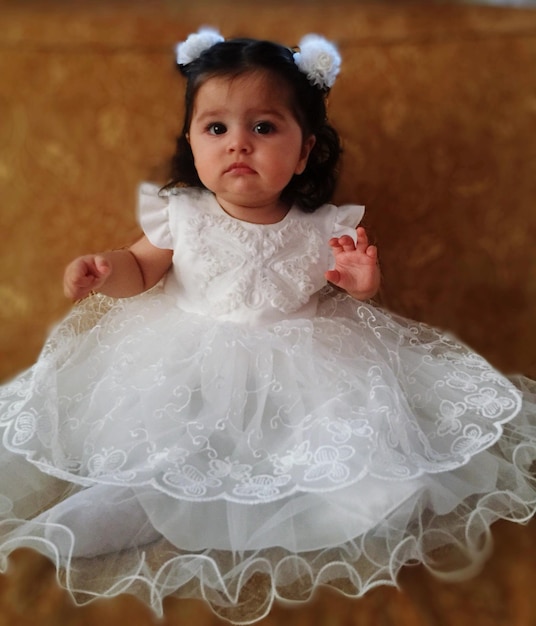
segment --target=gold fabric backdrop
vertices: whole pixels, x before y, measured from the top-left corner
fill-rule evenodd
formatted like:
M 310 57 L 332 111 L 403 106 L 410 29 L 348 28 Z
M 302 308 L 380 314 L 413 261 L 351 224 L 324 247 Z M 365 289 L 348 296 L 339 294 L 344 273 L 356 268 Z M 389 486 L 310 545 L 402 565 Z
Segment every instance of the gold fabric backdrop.
M 339 43 L 344 65 L 329 102 L 330 116 L 343 137 L 345 156 L 336 201 L 366 204 L 366 224 L 379 247 L 384 277 L 381 302 L 397 312 L 450 330 L 506 372 L 521 372 L 536 378 L 536 255 L 533 245 L 536 238 L 536 11 L 441 4 L 328 2 L 300 0 L 169 1 L 40 3 L 28 2 L 0 2 L 0 355 L 0 378 L 7 379 L 34 361 L 50 326 L 68 309 L 60 284 L 64 265 L 77 254 L 125 245 L 140 235 L 134 214 L 136 185 L 143 180 L 163 181 L 181 122 L 183 82 L 173 66 L 173 44 L 203 24 L 217 25 L 225 36 L 244 35 L 273 38 L 293 46 L 305 32 L 319 32 Z M 496 525 L 497 550 L 482 575 L 471 582 L 446 586 L 430 579 L 421 567 L 406 570 L 401 579 L 405 593 L 380 588 L 358 602 L 325 593 L 305 608 L 276 610 L 261 624 L 395 624 L 399 626 L 462 624 L 524 626 L 536 623 L 532 588 L 536 582 L 536 526 Z M 135 626 L 157 623 L 131 597 L 75 609 L 56 585 L 49 563 L 23 550 L 13 555 L 11 575 L 0 579 L 0 624 L 106 625 L 120 621 Z M 198 602 L 169 602 L 166 624 L 219 624 Z

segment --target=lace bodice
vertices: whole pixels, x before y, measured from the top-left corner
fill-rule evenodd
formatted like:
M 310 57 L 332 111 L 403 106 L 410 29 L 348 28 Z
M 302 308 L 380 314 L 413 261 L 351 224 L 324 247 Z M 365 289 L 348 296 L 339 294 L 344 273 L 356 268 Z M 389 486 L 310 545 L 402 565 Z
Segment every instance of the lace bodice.
M 165 290 L 175 298 L 179 306 L 185 310 L 222 319 L 256 324 L 272 322 L 282 318 L 305 317 L 315 314 L 319 292 L 326 283 L 324 272 L 333 264 L 328 242 L 331 237 L 348 234 L 355 238 L 355 228 L 362 218 L 363 207 L 352 205 L 341 206 L 325 205 L 312 214 L 306 214 L 293 206 L 282 221 L 274 224 L 262 225 L 241 221 L 225 213 L 211 192 L 197 189 L 180 189 L 163 197 L 158 195 L 158 186 L 146 183 L 140 187 L 139 219 L 146 235 L 155 246 L 174 250 L 172 269 L 166 279 Z

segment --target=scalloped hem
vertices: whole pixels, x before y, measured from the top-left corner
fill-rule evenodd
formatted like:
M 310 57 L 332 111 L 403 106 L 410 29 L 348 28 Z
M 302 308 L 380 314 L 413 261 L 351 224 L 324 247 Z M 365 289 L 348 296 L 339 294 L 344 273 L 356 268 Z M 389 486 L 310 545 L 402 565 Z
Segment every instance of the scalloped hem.
M 468 499 L 447 515 L 436 515 L 423 498 L 417 502 L 408 500 L 376 527 L 362 536 L 338 546 L 296 554 L 281 548 L 271 548 L 243 553 L 220 550 L 183 552 L 164 539 L 131 549 L 90 558 L 74 557 L 76 538 L 69 529 L 58 525 L 56 529 L 64 540 L 62 546 L 47 539 L 49 525 L 8 519 L 0 524 L 4 540 L 0 546 L 0 569 L 6 571 L 9 554 L 19 547 L 32 548 L 52 560 L 56 566 L 58 581 L 80 606 L 99 598 L 109 598 L 125 593 L 134 595 L 151 607 L 158 617 L 163 617 L 163 601 L 168 596 L 203 599 L 217 616 L 234 624 L 252 624 L 266 616 L 275 601 L 297 603 L 309 601 L 317 587 L 326 585 L 348 596 L 357 598 L 380 585 L 397 586 L 397 576 L 404 565 L 422 563 L 434 576 L 451 581 L 464 580 L 477 574 L 491 551 L 491 524 L 499 518 L 525 524 L 536 511 L 536 491 L 533 487 L 533 498 L 530 502 L 511 492 L 501 491 Z M 411 520 L 403 531 L 396 525 L 405 517 Z

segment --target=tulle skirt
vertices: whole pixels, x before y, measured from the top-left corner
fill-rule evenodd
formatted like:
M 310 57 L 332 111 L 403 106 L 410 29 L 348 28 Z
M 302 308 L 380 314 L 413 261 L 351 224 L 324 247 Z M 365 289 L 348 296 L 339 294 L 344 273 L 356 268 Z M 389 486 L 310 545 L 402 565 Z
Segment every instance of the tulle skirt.
M 4 433 L 0 457 L 0 553 L 5 570 L 9 553 L 22 546 L 36 549 L 55 561 L 61 581 L 79 603 L 124 592 L 138 595 L 161 616 L 163 599 L 169 595 L 204 598 L 218 615 L 235 623 L 251 623 L 265 616 L 275 599 L 304 601 L 318 585 L 328 584 L 356 597 L 379 584 L 394 585 L 401 566 L 419 561 L 438 576 L 456 580 L 476 573 L 490 550 L 489 525 L 501 518 L 525 523 L 536 511 L 536 487 L 532 465 L 536 459 L 536 383 L 520 376 L 506 378 L 452 336 L 340 294 L 326 293 L 314 319 L 291 319 L 257 329 L 183 312 L 159 287 L 136 298 L 114 301 L 97 295 L 79 304 L 52 332 L 35 366 L 0 388 L 0 425 Z

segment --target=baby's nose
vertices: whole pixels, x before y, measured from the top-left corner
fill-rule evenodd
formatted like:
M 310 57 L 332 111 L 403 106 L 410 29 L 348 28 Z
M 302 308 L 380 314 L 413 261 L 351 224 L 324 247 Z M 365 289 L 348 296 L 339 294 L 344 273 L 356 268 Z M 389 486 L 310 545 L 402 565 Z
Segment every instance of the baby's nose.
M 237 129 L 230 133 L 229 134 L 229 140 L 228 149 L 233 152 L 249 152 L 251 149 L 251 139 L 248 132 L 242 129 Z

